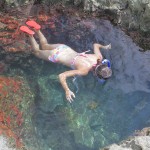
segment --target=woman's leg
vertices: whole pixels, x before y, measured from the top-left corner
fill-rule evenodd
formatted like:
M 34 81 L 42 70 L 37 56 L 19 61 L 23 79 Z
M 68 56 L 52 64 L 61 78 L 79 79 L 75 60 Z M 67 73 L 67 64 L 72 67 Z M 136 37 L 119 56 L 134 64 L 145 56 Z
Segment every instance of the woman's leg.
M 38 44 L 33 36 L 34 35 L 29 35 L 29 38 L 33 49 L 33 53 L 35 56 L 44 60 L 48 60 L 49 52 L 49 50 L 40 50 L 39 48 L 39 44 Z
M 58 47 L 60 44 L 48 44 L 48 42 L 44 35 L 43 34 L 40 30 L 36 30 L 36 32 L 38 35 L 42 49 L 47 50 L 52 50 Z
M 30 42 L 34 51 L 39 51 L 40 49 L 39 48 L 39 44 L 38 44 L 33 36 L 34 35 L 29 35 Z

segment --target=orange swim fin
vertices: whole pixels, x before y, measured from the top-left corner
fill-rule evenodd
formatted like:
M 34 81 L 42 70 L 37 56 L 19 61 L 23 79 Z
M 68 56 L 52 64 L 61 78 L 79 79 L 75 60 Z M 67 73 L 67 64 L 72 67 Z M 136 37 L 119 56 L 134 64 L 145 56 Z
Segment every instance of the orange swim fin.
M 31 35 L 34 35 L 35 33 L 35 32 L 31 30 L 26 26 L 22 26 L 21 25 L 20 30 Z
M 26 24 L 31 27 L 36 28 L 34 29 L 38 30 L 42 27 L 33 20 L 29 20 L 31 21 L 27 21 Z

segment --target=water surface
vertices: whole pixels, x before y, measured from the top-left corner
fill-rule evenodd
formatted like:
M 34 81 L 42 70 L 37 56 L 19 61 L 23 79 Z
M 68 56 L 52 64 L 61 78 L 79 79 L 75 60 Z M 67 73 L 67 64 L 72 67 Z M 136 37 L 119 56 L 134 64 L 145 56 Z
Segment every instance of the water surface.
M 103 56 L 110 60 L 112 65 L 113 75 L 111 79 L 107 80 L 107 82 L 103 84 L 98 83 L 96 79 L 91 72 L 85 77 L 78 77 L 74 85 L 72 81 L 73 77 L 67 80 L 69 86 L 75 93 L 77 89 L 75 85 L 76 83 L 79 89 L 80 90 L 76 93 L 76 97 L 73 103 L 71 104 L 66 101 L 64 92 L 58 80 L 58 74 L 70 69 L 67 67 L 42 61 L 33 57 L 36 63 L 32 65 L 32 69 L 26 67 L 25 69 L 20 67 L 19 69 L 23 71 L 32 88 L 36 95 L 35 100 L 35 104 L 33 116 L 33 124 L 35 131 L 33 138 L 38 139 L 33 142 L 32 140 L 26 144 L 33 150 L 80 150 L 97 150 L 97 149 L 122 140 L 133 134 L 135 130 L 138 130 L 150 125 L 150 102 L 149 104 L 150 96 L 150 66 L 149 68 L 150 60 L 150 51 L 143 52 L 145 53 L 139 51 L 140 48 L 123 32 L 119 28 L 115 27 L 107 20 L 91 19 L 85 19 L 80 21 L 73 18 L 69 19 L 66 17 L 62 16 L 57 20 L 55 22 L 56 28 L 55 30 L 50 28 L 48 23 L 42 26 L 42 30 L 50 43 L 63 43 L 69 45 L 77 51 L 80 52 L 90 49 L 92 54 L 93 50 L 93 43 L 95 42 L 100 43 L 105 45 L 111 43 L 112 45 L 112 49 L 108 51 L 102 49 Z M 18 69 L 18 66 L 14 64 L 12 68 Z

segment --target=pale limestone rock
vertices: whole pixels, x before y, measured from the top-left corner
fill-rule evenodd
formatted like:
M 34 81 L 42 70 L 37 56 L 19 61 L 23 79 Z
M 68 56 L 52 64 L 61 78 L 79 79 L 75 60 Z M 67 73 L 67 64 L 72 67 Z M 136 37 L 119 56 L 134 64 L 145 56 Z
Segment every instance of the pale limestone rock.
M 103 149 L 99 149 L 102 150 L 150 150 L 150 136 L 136 136 L 134 137 L 133 137 L 120 143 L 119 145 L 115 144 L 113 144 Z
M 3 136 L 0 136 L 0 150 L 17 150 L 13 148 L 10 148 L 8 145 L 8 139 Z
M 114 144 L 110 146 L 109 150 L 133 150 L 131 148 L 127 148 L 116 145 L 118 144 Z M 104 150 L 105 150 L 105 149 L 104 148 Z M 106 148 L 106 150 L 107 150 L 107 149 Z
M 135 137 L 135 141 L 136 145 L 139 145 L 142 149 L 143 150 L 150 150 L 150 136 L 138 136 L 140 137 Z

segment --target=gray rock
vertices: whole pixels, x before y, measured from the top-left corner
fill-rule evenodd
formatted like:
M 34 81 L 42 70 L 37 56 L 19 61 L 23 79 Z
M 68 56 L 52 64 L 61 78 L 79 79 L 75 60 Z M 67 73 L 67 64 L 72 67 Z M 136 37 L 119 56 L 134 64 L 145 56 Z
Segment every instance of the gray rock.
M 147 134 L 148 131 L 149 133 L 149 128 L 144 128 L 143 130 L 138 132 L 139 135 L 131 137 L 128 139 L 124 141 L 123 141 L 119 144 L 113 144 L 105 148 L 99 150 L 150 150 L 150 136 L 146 136 Z
M 108 11 L 109 9 L 109 13 L 112 15 L 115 11 L 114 19 L 117 19 L 117 23 L 127 27 L 130 29 L 130 28 L 139 29 L 145 32 L 150 31 L 150 4 L 149 0 L 117 0 L 113 1 L 103 0 L 84 0 L 84 10 L 89 11 L 95 11 L 99 9 Z M 74 0 L 74 3 L 75 5 L 79 5 L 79 3 L 82 3 L 78 0 Z

